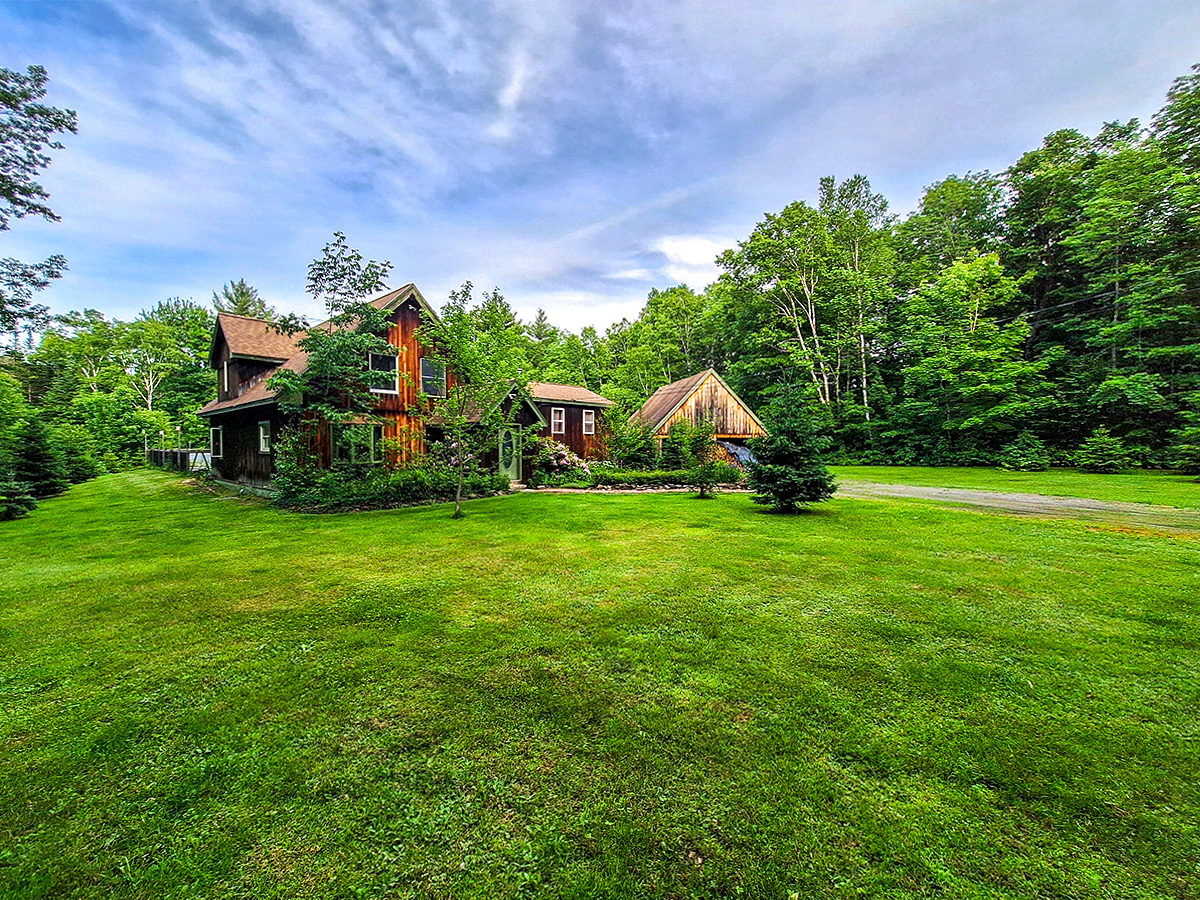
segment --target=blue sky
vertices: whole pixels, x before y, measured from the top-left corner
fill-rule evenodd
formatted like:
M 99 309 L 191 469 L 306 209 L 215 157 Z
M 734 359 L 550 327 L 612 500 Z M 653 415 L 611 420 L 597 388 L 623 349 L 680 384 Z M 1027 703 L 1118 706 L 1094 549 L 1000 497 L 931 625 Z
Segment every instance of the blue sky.
M 1200 59 L 1200 7 L 1192 0 L 1037 2 L 1030 0 L 804 0 L 625 2 L 410 0 L 402 3 L 245 0 L 238 2 L 0 2 L 0 67 L 49 69 L 52 103 L 78 110 L 80 127 L 41 178 L 63 222 L 17 221 L 0 238 L 0 254 L 32 261 L 61 251 L 71 271 L 41 296 L 56 311 L 92 307 L 125 319 L 166 296 L 207 300 L 223 283 L 243 276 L 280 310 L 320 315 L 303 291 L 306 267 L 337 229 L 368 257 L 392 260 L 395 284 L 413 280 L 436 306 L 463 280 L 500 289 L 525 318 L 543 306 L 556 324 L 574 329 L 636 316 L 650 288 L 686 282 L 699 289 L 715 277 L 714 255 L 747 235 L 764 213 L 815 195 L 819 176 L 864 173 L 902 215 L 913 208 L 924 185 L 952 173 L 1005 168 L 1052 130 L 1069 126 L 1093 133 L 1104 120 L 1151 116 L 1174 78 Z

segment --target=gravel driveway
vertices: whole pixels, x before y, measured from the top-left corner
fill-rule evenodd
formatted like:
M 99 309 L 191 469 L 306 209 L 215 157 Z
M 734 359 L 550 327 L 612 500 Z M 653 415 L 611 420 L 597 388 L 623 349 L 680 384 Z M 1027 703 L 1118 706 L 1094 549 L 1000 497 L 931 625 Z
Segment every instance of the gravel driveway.
M 988 510 L 1040 517 L 1067 518 L 1097 522 L 1136 530 L 1200 536 L 1200 510 L 1183 509 L 1168 506 L 1022 493 L 1008 493 L 956 488 L 944 488 L 847 480 L 840 480 L 838 495 L 857 498 L 882 499 L 908 498 L 939 501 L 964 509 Z

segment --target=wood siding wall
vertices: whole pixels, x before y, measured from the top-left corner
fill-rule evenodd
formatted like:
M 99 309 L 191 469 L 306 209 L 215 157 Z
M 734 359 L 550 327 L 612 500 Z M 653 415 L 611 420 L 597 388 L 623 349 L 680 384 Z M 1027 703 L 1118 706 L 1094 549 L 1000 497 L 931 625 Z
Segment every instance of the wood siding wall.
M 275 406 L 262 406 L 241 410 L 234 410 L 227 413 L 210 417 L 210 427 L 222 427 L 222 457 L 212 457 L 211 463 L 214 475 L 220 479 L 251 485 L 266 485 L 273 476 L 275 456 L 274 443 L 284 426 L 284 421 Z M 258 424 L 268 420 L 271 424 L 272 452 L 265 454 L 260 452 Z
M 598 407 L 551 401 L 537 401 L 536 404 L 547 424 L 544 428 L 539 428 L 532 433 L 539 437 L 546 437 L 561 442 L 581 458 L 588 459 L 598 458 L 604 453 L 600 434 L 604 411 L 603 407 Z M 554 407 L 564 409 L 565 433 L 551 434 L 553 420 L 551 411 Z M 583 410 L 591 410 L 595 412 L 595 433 L 590 435 L 583 434 Z
M 687 421 L 693 424 L 709 419 L 715 424 L 716 437 L 726 439 L 747 438 L 764 435 L 765 431 L 754 419 L 749 412 L 724 386 L 717 378 L 710 374 L 663 424 L 656 436 L 661 439 L 666 436 L 671 425 L 678 421 Z

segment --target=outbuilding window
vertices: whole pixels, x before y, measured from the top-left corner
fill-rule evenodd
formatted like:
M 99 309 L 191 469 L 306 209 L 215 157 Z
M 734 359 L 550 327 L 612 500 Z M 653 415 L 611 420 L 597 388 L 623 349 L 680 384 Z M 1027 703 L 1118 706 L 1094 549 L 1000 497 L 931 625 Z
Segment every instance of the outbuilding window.
M 270 421 L 262 421 L 258 422 L 259 450 L 260 454 L 269 454 L 271 451 L 271 425 Z
M 425 358 L 420 358 L 421 391 L 428 396 L 440 398 L 446 396 L 446 368 L 444 364 L 436 360 Z
M 223 454 L 223 426 L 210 427 L 210 454 L 212 458 L 222 458 Z
M 584 435 L 593 435 L 595 432 L 595 410 L 584 410 L 582 413 L 582 430 Z
M 377 354 L 371 353 L 369 357 L 369 367 L 372 374 L 370 392 L 384 394 L 399 394 L 400 381 L 399 374 L 399 357 L 389 354 Z
M 551 409 L 551 434 L 565 434 L 565 409 L 555 407 Z

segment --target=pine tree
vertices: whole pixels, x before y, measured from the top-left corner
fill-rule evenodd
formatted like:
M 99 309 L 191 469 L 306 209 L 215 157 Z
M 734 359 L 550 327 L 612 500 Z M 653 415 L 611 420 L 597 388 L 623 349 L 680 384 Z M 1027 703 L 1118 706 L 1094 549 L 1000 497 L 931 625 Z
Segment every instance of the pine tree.
M 1130 463 L 1129 454 L 1120 438 L 1110 434 L 1108 427 L 1099 427 L 1082 444 L 1076 454 L 1076 460 L 1080 468 L 1087 472 L 1098 473 L 1116 473 L 1128 467 Z
M 19 431 L 14 454 L 14 480 L 28 484 L 32 495 L 38 499 L 57 495 L 66 490 L 70 484 L 61 450 L 47 427 L 40 419 L 35 417 L 26 422 Z
M 829 442 L 817 430 L 799 392 L 792 391 L 778 399 L 772 406 L 771 428 L 768 436 L 751 440 L 749 445 L 757 460 L 748 464 L 748 482 L 755 493 L 751 499 L 756 503 L 768 506 L 778 512 L 791 513 L 808 504 L 830 499 L 836 490 L 834 478 L 822 461 L 821 454 Z

